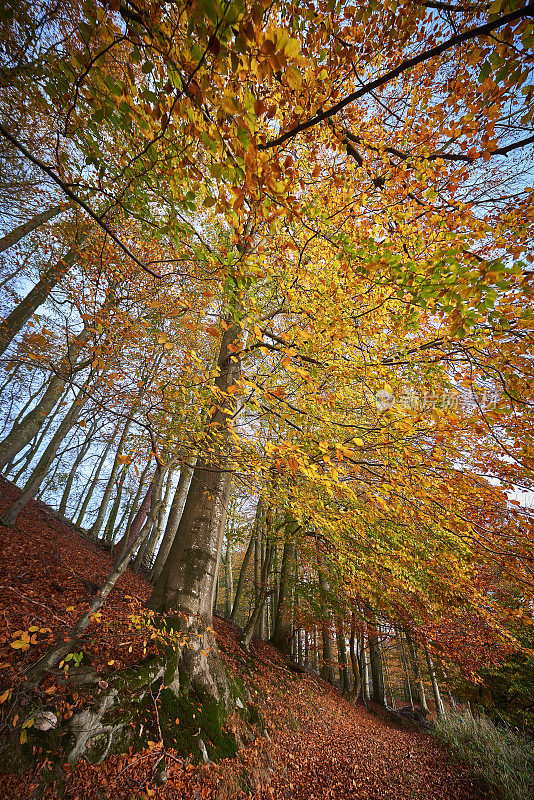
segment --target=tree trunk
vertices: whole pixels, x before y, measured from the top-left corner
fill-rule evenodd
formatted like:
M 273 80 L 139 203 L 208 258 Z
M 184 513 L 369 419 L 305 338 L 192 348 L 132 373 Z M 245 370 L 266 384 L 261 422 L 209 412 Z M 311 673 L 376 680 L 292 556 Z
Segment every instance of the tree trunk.
M 85 243 L 87 236 L 82 235 L 77 242 L 59 262 L 45 271 L 39 281 L 28 294 L 5 319 L 0 325 L 0 356 L 5 352 L 17 334 L 25 325 L 39 306 L 45 302 L 52 290 L 64 277 L 70 270 L 79 256 L 79 250 Z
M 70 344 L 67 351 L 66 357 L 53 377 L 39 402 L 34 406 L 22 420 L 14 425 L 9 433 L 0 444 L 0 471 L 34 438 L 59 399 L 67 383 L 73 377 L 73 368 L 79 353 L 89 340 L 92 333 L 92 327 L 86 323 L 82 331 Z
M 220 564 L 231 478 L 230 472 L 225 469 L 228 447 L 229 428 L 236 406 L 235 392 L 233 388 L 240 379 L 240 358 L 234 354 L 241 332 L 242 309 L 237 301 L 226 318 L 218 360 L 219 373 L 214 382 L 218 392 L 218 401 L 206 430 L 203 452 L 208 455 L 200 457 L 194 470 L 184 509 L 172 547 L 149 602 L 150 608 L 167 614 L 166 625 L 184 631 L 190 638 L 191 646 L 183 648 L 180 657 L 180 670 L 186 673 L 197 691 L 223 702 L 228 711 L 230 706 L 230 692 L 211 626 L 217 578 Z
M 351 618 L 351 632 L 350 637 L 349 650 L 353 674 L 354 683 L 353 694 L 356 699 L 360 698 L 362 691 L 362 683 L 359 663 L 357 649 L 358 644 L 356 636 L 356 612 L 353 610 Z
M 240 571 L 234 600 L 232 610 L 229 619 L 231 622 L 235 623 L 244 588 L 247 573 L 254 544 L 256 531 L 262 512 L 262 500 L 260 496 L 257 505 L 253 530 L 244 557 Z
M 5 527 L 13 527 L 21 510 L 25 507 L 30 500 L 34 498 L 56 455 L 59 448 L 65 437 L 75 424 L 85 403 L 89 398 L 82 388 L 79 396 L 75 399 L 70 408 L 58 427 L 26 484 L 22 492 L 12 505 L 5 511 L 0 521 Z
M 1 253 L 13 246 L 24 237 L 55 217 L 65 210 L 65 206 L 58 204 L 44 211 L 37 213 L 29 220 L 16 227 L 14 230 L 0 238 L 0 253 Z
M 340 669 L 340 677 L 344 692 L 350 692 L 350 679 L 348 669 L 348 662 L 347 651 L 344 632 L 343 620 L 338 616 L 336 627 L 336 635 L 338 648 Z
M 167 520 L 164 536 L 160 545 L 156 559 L 149 576 L 150 582 L 155 583 L 159 576 L 164 566 L 173 543 L 180 520 L 188 490 L 194 466 L 187 463 L 184 458 L 181 467 L 178 481 Z
M 295 535 L 297 524 L 291 516 L 286 513 L 285 518 L 285 528 L 286 540 L 284 546 L 280 576 L 277 607 L 273 633 L 270 641 L 280 652 L 287 656 L 291 654 L 292 631 L 291 612 L 291 585 L 293 578 L 296 550 Z
M 137 573 L 142 565 L 144 557 L 150 543 L 150 539 L 158 535 L 157 519 L 160 513 L 163 501 L 163 489 L 165 477 L 167 469 L 162 467 L 157 473 L 157 478 L 152 490 L 150 498 L 150 510 L 147 519 L 153 519 L 152 528 L 148 536 L 144 538 L 143 544 L 140 547 L 133 565 L 133 571 Z
M 362 635 L 359 661 L 360 663 L 360 670 L 362 685 L 362 698 L 364 703 L 370 701 L 369 671 L 369 665 L 365 641 L 365 634 Z
M 114 460 L 112 467 L 99 507 L 96 519 L 89 531 L 89 535 L 96 539 L 99 536 L 101 528 L 105 518 L 116 479 L 121 463 L 120 458 L 122 454 L 122 450 L 132 422 L 129 418 L 125 424 L 121 433 Z
M 370 656 L 370 663 L 373 688 L 372 697 L 373 701 L 381 705 L 385 705 L 385 691 L 382 660 L 378 632 L 374 622 L 367 622 L 368 632 L 368 637 Z
M 116 435 L 118 431 L 119 425 L 117 425 L 114 430 L 98 462 L 96 470 L 89 479 L 87 491 L 75 524 L 82 528 L 83 520 L 88 506 L 95 489 L 98 483 L 99 476 Z
M 445 708 L 442 700 L 436 675 L 434 665 L 427 647 L 425 646 L 426 657 L 433 691 L 435 705 L 438 718 L 446 718 Z
M 323 618 L 321 622 L 322 644 L 322 661 L 320 673 L 323 680 L 333 684 L 335 682 L 334 665 L 334 658 L 331 623 L 332 623 L 331 615 L 329 611 L 329 600 L 328 595 L 330 591 L 330 587 L 324 576 L 322 550 L 321 552 L 319 541 L 317 541 L 317 565 L 319 586 L 323 599 L 324 604 L 323 613 Z
M 416 647 L 410 635 L 406 632 L 406 637 L 415 680 L 416 692 L 416 699 L 422 709 L 428 712 L 428 707 L 424 683 L 421 668 L 417 654 Z
M 74 479 L 75 478 L 80 464 L 87 453 L 91 445 L 91 439 L 97 427 L 96 419 L 87 433 L 86 438 L 79 450 L 67 479 L 58 510 L 59 515 L 65 516 L 68 502 Z
M 258 597 L 253 611 L 243 631 L 241 638 L 241 642 L 244 648 L 248 650 L 250 646 L 254 632 L 261 617 L 267 596 L 268 586 L 268 580 L 271 568 L 273 557 L 273 548 L 271 542 L 266 542 L 266 552 L 261 574 Z
M 102 538 L 108 543 L 112 544 L 113 542 L 115 525 L 121 502 L 124 483 L 126 479 L 128 466 L 124 464 L 122 473 L 117 480 L 116 489 L 116 493 L 111 510 L 110 514 L 107 521 Z

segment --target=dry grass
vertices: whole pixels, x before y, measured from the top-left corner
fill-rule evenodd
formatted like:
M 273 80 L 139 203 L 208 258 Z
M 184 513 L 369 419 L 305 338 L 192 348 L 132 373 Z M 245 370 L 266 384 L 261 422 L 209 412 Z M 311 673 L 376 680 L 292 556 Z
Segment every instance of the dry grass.
M 497 727 L 485 716 L 474 717 L 469 713 L 451 712 L 446 720 L 440 720 L 437 731 L 437 736 L 444 741 L 458 758 L 469 764 L 476 774 L 484 779 L 495 793 L 496 797 L 506 800 L 532 800 L 534 785 L 534 742 L 508 727 Z

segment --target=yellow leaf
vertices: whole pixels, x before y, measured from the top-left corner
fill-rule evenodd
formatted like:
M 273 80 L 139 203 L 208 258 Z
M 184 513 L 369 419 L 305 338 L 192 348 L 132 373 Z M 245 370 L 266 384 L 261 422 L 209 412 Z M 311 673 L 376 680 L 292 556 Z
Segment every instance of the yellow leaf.
M 356 438 L 355 437 L 354 442 L 357 446 L 363 447 L 364 445 L 364 441 L 360 438 Z
M 26 730 L 23 730 L 20 735 L 20 743 L 23 744 L 27 741 L 27 734 Z
M 9 697 L 11 693 L 11 689 L 9 689 L 0 695 L 0 704 L 3 703 L 8 700 Z

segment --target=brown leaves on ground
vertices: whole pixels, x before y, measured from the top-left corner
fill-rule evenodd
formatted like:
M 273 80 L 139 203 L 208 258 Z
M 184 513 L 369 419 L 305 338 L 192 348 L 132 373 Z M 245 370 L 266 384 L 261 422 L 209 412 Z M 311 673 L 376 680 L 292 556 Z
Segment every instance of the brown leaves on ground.
M 158 786 L 157 774 L 163 765 L 161 745 L 153 742 L 145 751 L 112 758 L 97 766 L 84 762 L 63 766 L 64 796 L 70 800 L 96 800 L 103 797 L 125 800 L 192 798 L 199 800 L 257 797 L 263 800 L 326 800 L 330 798 L 364 800 L 480 800 L 485 796 L 463 767 L 455 763 L 429 735 L 402 729 L 350 704 L 339 692 L 312 676 L 297 676 L 289 671 L 280 655 L 266 643 L 255 643 L 251 657 L 245 655 L 238 644 L 235 627 L 216 618 L 215 628 L 226 668 L 239 673 L 264 716 L 269 739 L 259 735 L 241 751 L 236 759 L 195 767 L 169 750 L 164 756 L 167 781 Z M 99 584 L 111 568 L 110 554 L 49 514 L 43 504 L 33 503 L 21 514 L 18 531 L 0 527 L 2 546 L 0 641 L 0 692 L 22 685 L 24 669 L 57 637 L 63 636 L 85 607 L 93 584 Z M 151 588 L 142 578 L 127 572 L 113 591 L 99 623 L 92 623 L 86 643 L 97 669 L 119 668 L 140 658 L 143 642 L 128 630 L 129 596 L 145 601 Z M 23 776 L 3 775 L 0 780 L 3 798 L 31 797 L 49 766 L 45 760 L 36 771 Z M 44 703 L 67 717 L 78 700 L 75 692 L 67 704 L 62 683 L 51 680 L 43 684 Z M 11 647 L 15 632 L 39 628 L 28 650 Z M 0 511 L 19 490 L 3 481 Z M 44 799 L 61 796 L 54 782 L 45 790 L 37 790 Z M 230 725 L 240 724 L 232 718 Z

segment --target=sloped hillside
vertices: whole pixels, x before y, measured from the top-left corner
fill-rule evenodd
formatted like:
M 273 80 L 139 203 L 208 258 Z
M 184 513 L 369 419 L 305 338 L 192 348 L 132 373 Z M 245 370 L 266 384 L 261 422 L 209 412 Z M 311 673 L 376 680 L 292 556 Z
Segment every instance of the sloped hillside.
M 427 734 L 400 727 L 348 702 L 339 692 L 314 676 L 294 674 L 273 647 L 257 641 L 249 655 L 241 650 L 234 627 L 217 618 L 215 625 L 220 648 L 229 671 L 247 688 L 255 724 L 246 726 L 237 714 L 228 723 L 241 747 L 237 755 L 210 764 L 166 744 L 166 735 L 158 736 L 158 726 L 145 751 L 109 757 L 102 763 L 81 762 L 75 765 L 55 763 L 47 755 L 47 737 L 43 732 L 35 746 L 40 766 L 20 774 L 4 774 L 0 781 L 2 796 L 82 799 L 112 797 L 116 800 L 155 798 L 225 798 L 245 796 L 315 800 L 330 798 L 420 800 L 482 800 L 485 791 Z M 25 706 L 24 671 L 51 642 L 64 635 L 87 603 L 87 599 L 112 566 L 110 556 L 36 502 L 21 516 L 19 530 L 0 528 L 2 548 L 0 639 L 1 697 L 18 695 Z M 132 621 L 151 589 L 141 577 L 127 572 L 113 592 L 100 621 L 93 622 L 87 636 L 87 658 L 92 658 L 92 668 L 106 675 L 141 660 L 154 647 L 142 626 L 135 628 Z M 40 686 L 40 701 L 52 713 L 69 717 L 85 702 L 64 674 L 64 668 Z M 195 708 L 177 714 L 176 727 L 183 730 L 184 742 L 194 738 Z M 3 734 L 13 727 L 23 733 L 24 720 L 6 714 L 2 718 Z M 1 507 L 18 491 L 4 483 Z M 75 678 L 77 668 L 71 660 L 69 678 Z M 157 722 L 157 697 L 153 719 Z

